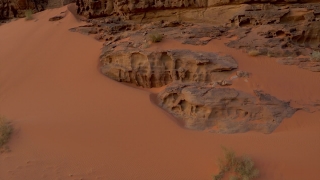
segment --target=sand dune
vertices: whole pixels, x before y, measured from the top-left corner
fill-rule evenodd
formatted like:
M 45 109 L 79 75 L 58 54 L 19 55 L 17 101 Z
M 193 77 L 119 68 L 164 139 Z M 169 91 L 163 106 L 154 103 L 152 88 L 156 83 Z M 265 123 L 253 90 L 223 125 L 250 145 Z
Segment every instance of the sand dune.
M 151 92 L 138 89 L 113 81 L 100 74 L 98 67 L 101 44 L 90 37 L 68 31 L 68 29 L 82 24 L 70 13 L 62 20 L 49 23 L 48 18 L 67 10 L 67 6 L 58 9 L 48 10 L 35 15 L 35 20 L 29 21 L 22 19 L 0 26 L 0 113 L 11 119 L 16 130 L 9 144 L 11 152 L 0 155 L 0 179 L 8 180 L 67 179 L 99 179 L 116 180 L 121 179 L 152 180 L 209 180 L 218 169 L 216 162 L 217 158 L 222 155 L 220 145 L 234 148 L 237 152 L 249 154 L 256 162 L 261 171 L 261 180 L 299 180 L 304 179 L 315 180 L 319 178 L 320 154 L 320 112 L 309 113 L 299 110 L 291 119 L 285 119 L 275 132 L 269 135 L 254 132 L 230 135 L 213 134 L 182 129 L 166 114 L 151 102 L 149 96 Z M 283 66 L 276 63 L 274 59 L 251 57 L 239 51 L 223 47 L 224 40 L 216 40 L 203 47 L 188 47 L 169 40 L 165 40 L 157 45 L 149 48 L 170 48 L 175 47 L 200 49 L 204 51 L 216 51 L 231 54 L 238 61 L 240 69 L 254 73 L 246 86 L 241 79 L 233 85 L 247 91 L 259 88 L 284 100 L 290 100 L 302 103 L 320 99 L 320 74 L 314 73 L 291 66 Z

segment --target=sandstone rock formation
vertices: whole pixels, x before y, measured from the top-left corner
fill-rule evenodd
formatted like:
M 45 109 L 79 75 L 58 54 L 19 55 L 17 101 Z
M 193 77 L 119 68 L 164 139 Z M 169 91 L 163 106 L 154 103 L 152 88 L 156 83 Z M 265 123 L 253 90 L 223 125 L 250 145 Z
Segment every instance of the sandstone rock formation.
M 226 34 L 229 29 L 228 27 L 218 26 L 213 26 L 209 24 L 199 23 L 190 23 L 179 21 L 167 21 L 161 20 L 150 23 L 142 24 L 132 21 L 125 21 L 118 17 L 113 16 L 105 18 L 90 19 L 88 20 L 89 24 L 82 26 L 69 29 L 74 32 L 79 32 L 83 34 L 97 34 L 97 32 L 101 32 L 100 33 L 98 40 L 112 41 L 116 38 L 125 34 L 130 35 L 136 38 L 132 40 L 134 44 L 142 42 L 140 41 L 149 40 L 144 36 L 154 34 L 161 34 L 165 36 L 179 41 L 185 44 L 200 45 L 204 45 L 213 39 L 217 39 Z M 94 29 L 96 31 L 91 31 Z M 94 32 L 96 33 L 89 33 Z
M 229 36 L 233 35 L 239 37 L 235 40 L 231 41 L 227 44 L 229 47 L 246 49 L 249 54 L 252 51 L 258 51 L 260 55 L 266 55 L 270 57 L 290 57 L 279 61 L 277 61 L 283 64 L 297 65 L 301 68 L 316 72 L 319 72 L 319 62 L 315 62 L 305 57 L 310 56 L 311 52 L 320 50 L 320 3 L 315 3 L 313 4 L 292 4 L 284 6 L 274 5 L 247 5 L 246 9 L 240 13 L 239 13 L 230 21 L 236 28 Z M 298 57 L 302 55 L 304 58 Z
M 183 84 L 174 84 L 169 86 L 162 92 L 158 96 L 159 104 L 161 107 L 175 116 L 183 126 L 189 129 L 200 130 L 207 130 L 211 132 L 224 133 L 234 133 L 245 132 L 251 130 L 267 133 L 271 133 L 282 121 L 285 118 L 291 117 L 297 109 L 291 108 L 288 102 L 284 102 L 268 94 L 266 94 L 260 91 L 255 91 L 255 96 L 230 88 L 216 88 L 201 86 L 193 83 Z
M 125 16 L 126 14 L 143 12 L 155 10 L 171 9 L 175 9 L 206 8 L 227 5 L 234 5 L 248 3 L 286 3 L 317 2 L 314 0 L 285 0 L 280 2 L 276 0 L 231 0 L 223 0 L 225 1 L 217 0 L 154 0 L 94 0 L 77 0 L 78 9 L 78 13 L 90 16 L 99 16 L 115 14 Z
M 178 50 L 154 52 L 131 50 L 128 48 L 123 50 L 105 53 L 101 57 L 101 64 L 102 62 L 101 70 L 103 74 L 117 81 L 132 83 L 146 88 L 159 87 L 166 85 L 174 81 L 185 82 L 211 82 L 218 81 L 225 78 L 226 73 L 221 73 L 221 71 L 230 71 L 237 68 L 237 63 L 231 56 L 220 56 L 214 53 L 200 52 L 194 52 L 187 50 Z
M 13 1 L 7 0 L 0 0 L 0 20 L 3 19 L 7 19 L 15 17 L 24 17 L 24 11 L 28 9 L 31 9 L 37 12 L 44 10 L 47 6 L 49 0 L 11 0 Z
M 13 18 L 20 18 L 25 17 L 25 11 L 31 9 L 34 13 L 42 11 L 46 9 L 52 8 L 56 8 L 75 2 L 75 0 L 0 0 L 0 20 L 7 20 Z
M 245 27 L 248 31 L 238 39 L 230 42 L 227 46 L 236 48 L 257 49 L 261 51 L 261 54 L 277 57 L 282 57 L 303 55 L 307 55 L 311 52 L 305 50 L 305 46 L 316 50 L 320 48 L 320 40 L 318 35 L 320 32 L 320 25 L 319 12 L 320 4 L 309 4 L 307 5 L 292 5 L 288 6 L 264 5 L 263 8 L 259 8 L 259 5 L 248 5 L 247 9 L 234 17 L 231 21 L 235 23 L 237 27 Z
M 160 1 L 138 0 L 117 0 L 113 1 L 105 0 L 77 0 L 78 13 L 92 18 L 104 16 L 117 17 L 116 21 L 103 20 L 93 26 L 100 32 L 105 32 L 96 36 L 96 39 L 103 40 L 108 40 L 111 35 L 128 29 L 147 34 L 151 31 L 157 29 L 161 34 L 188 44 L 199 45 L 205 45 L 214 38 L 218 38 L 222 36 L 233 37 L 237 37 L 227 44 L 229 47 L 241 49 L 248 51 L 258 51 L 260 55 L 264 55 L 272 57 L 288 57 L 309 56 L 312 50 L 320 51 L 320 3 L 313 0 L 286 0 L 282 1 L 270 0 L 238 0 L 232 1 L 228 0 L 224 1 L 210 0 L 205 1 L 197 0 L 166 0 Z M 307 61 L 302 63 L 301 67 L 314 71 L 315 63 Z
M 242 71 L 238 71 L 234 74 L 237 64 L 231 56 L 222 56 L 216 53 L 198 52 L 177 49 L 167 50 L 149 50 L 148 36 L 154 34 L 160 35 L 165 39 L 173 39 L 185 44 L 204 45 L 213 39 L 223 37 L 232 38 L 226 45 L 233 48 L 255 51 L 255 55 L 263 55 L 273 57 L 283 57 L 278 62 L 287 65 L 294 65 L 316 72 L 320 72 L 320 63 L 310 59 L 310 52 L 320 51 L 320 4 L 315 0 L 222 0 L 158 0 L 154 1 L 144 0 L 77 0 L 77 13 L 93 19 L 88 19 L 89 25 L 69 29 L 74 31 L 89 35 L 93 34 L 94 38 L 100 41 L 105 41 L 100 58 L 101 66 L 101 73 L 117 81 L 131 83 L 145 88 L 160 87 L 167 85 L 168 87 L 157 96 L 161 107 L 173 115 L 185 128 L 221 133 L 233 133 L 244 132 L 252 130 L 270 134 L 281 122 L 284 118 L 291 117 L 297 109 L 292 108 L 289 104 L 261 91 L 256 91 L 252 94 L 242 92 L 231 88 L 238 86 L 233 79 L 242 77 L 249 78 L 252 74 Z

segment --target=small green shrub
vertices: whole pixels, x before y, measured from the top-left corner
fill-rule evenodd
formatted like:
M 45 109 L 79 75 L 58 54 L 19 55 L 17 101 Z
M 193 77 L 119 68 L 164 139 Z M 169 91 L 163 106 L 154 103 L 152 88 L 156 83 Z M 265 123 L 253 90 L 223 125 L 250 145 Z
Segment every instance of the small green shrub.
M 235 174 L 229 178 L 231 179 L 229 180 L 251 180 L 259 176 L 259 170 L 255 168 L 254 163 L 251 158 L 250 158 L 246 156 L 237 157 L 235 153 L 232 149 L 228 149 L 224 147 L 222 147 L 222 149 L 224 153 L 224 158 L 219 158 L 218 163 L 220 171 L 218 174 L 213 176 L 213 180 L 220 180 L 224 178 L 225 173 L 229 172 L 233 174 Z
M 33 18 L 33 14 L 32 16 L 33 12 L 32 9 L 29 9 L 25 11 L 25 19 L 28 20 L 32 20 Z
M 313 51 L 311 54 L 311 60 L 316 61 L 320 61 L 320 51 Z
M 154 43 L 161 42 L 163 38 L 163 35 L 158 33 L 154 33 L 149 35 L 149 39 Z

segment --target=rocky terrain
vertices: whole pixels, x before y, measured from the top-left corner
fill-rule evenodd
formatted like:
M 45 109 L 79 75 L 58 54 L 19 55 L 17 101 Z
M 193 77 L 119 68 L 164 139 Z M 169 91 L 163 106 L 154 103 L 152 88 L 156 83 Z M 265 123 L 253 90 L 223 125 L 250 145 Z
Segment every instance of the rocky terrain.
M 32 10 L 35 12 L 43 11 L 43 10 L 47 8 L 48 0 L 25 0 L 27 1 L 15 0 L 11 1 L 7 0 L 0 0 L 0 21 L 1 19 L 3 20 L 13 18 L 22 17 L 26 16 L 24 14 L 25 10 L 31 9 Z
M 223 2 L 209 1 L 205 3 L 201 1 L 190 2 L 188 1 L 158 1 L 153 4 L 148 1 L 105 1 L 107 2 L 94 1 L 82 2 L 78 4 L 78 13 L 90 17 L 98 17 L 102 16 L 117 17 L 116 20 L 105 19 L 95 20 L 93 24 L 98 34 L 103 34 L 98 38 L 105 39 L 106 34 L 116 34 L 128 30 L 144 31 L 145 35 L 155 29 L 160 33 L 174 39 L 179 39 L 189 44 L 202 45 L 219 36 L 234 37 L 237 38 L 227 43 L 227 46 L 234 48 L 243 49 L 250 53 L 255 51 L 254 55 L 263 55 L 271 57 L 290 57 L 293 62 L 284 63 L 280 61 L 284 64 L 300 64 L 300 67 L 313 71 L 319 71 L 320 62 L 315 62 L 308 59 L 312 51 L 320 51 L 320 41 L 319 37 L 320 29 L 320 3 L 312 3 L 313 1 L 264 1 L 264 3 L 256 3 L 252 4 L 248 1 Z M 296 63 L 301 56 L 308 58 L 302 63 Z M 105 6 L 93 6 L 100 3 L 105 4 Z
M 307 3 L 318 2 L 315 0 L 281 0 L 283 1 L 271 0 L 226 0 L 222 1 L 218 0 L 158 0 L 154 1 L 146 0 L 93 0 L 77 0 L 78 10 L 79 13 L 90 16 L 98 16 L 115 14 L 120 15 L 127 15 L 128 17 L 133 14 L 149 12 L 153 10 L 159 10 L 184 9 L 198 9 L 205 8 L 204 11 L 208 11 L 208 8 L 221 6 L 246 4 L 257 3 L 267 4 L 270 3 L 276 4 L 299 3 Z
M 0 0 L 0 25 L 2 21 L 4 23 L 7 21 L 13 18 L 21 18 L 25 17 L 25 11 L 28 10 L 32 10 L 33 13 L 39 12 L 44 10 L 47 9 L 60 7 L 70 3 L 75 2 L 74 0 L 10 0 Z
M 301 68 L 315 72 L 320 72 L 320 58 L 311 57 L 312 53 L 320 50 L 320 4 L 315 1 L 301 1 L 297 0 L 279 1 L 217 1 L 213 0 L 203 1 L 179 1 L 175 0 L 157 1 L 138 0 L 134 1 L 92 1 L 78 0 L 76 4 L 78 8 L 77 13 L 89 18 L 87 25 L 70 29 L 71 31 L 93 36 L 96 40 L 105 42 L 100 58 L 101 66 L 101 72 L 108 77 L 120 82 L 125 82 L 146 88 L 161 87 L 168 85 L 166 89 L 158 95 L 160 106 L 175 116 L 185 128 L 222 133 L 234 133 L 252 130 L 268 133 L 272 132 L 281 122 L 284 118 L 291 117 L 297 109 L 290 107 L 289 102 L 284 102 L 270 95 L 257 90 L 250 94 L 231 88 L 220 88 L 224 86 L 232 85 L 232 76 L 238 67 L 237 63 L 233 57 L 216 53 L 178 49 L 160 50 L 148 49 L 154 42 L 151 38 L 158 36 L 165 39 L 172 39 L 181 43 L 199 46 L 205 45 L 213 39 L 227 38 L 231 39 L 224 45 L 232 48 L 241 49 L 251 56 L 266 56 L 276 58 L 278 63 L 286 65 L 296 65 Z M 235 78 L 244 76 L 239 72 Z
M 203 0 L 195 1 L 187 0 L 183 1 L 173 0 L 154 1 L 140 0 L 114 0 L 76 0 L 77 13 L 88 18 L 88 24 L 70 29 L 70 31 L 93 36 L 96 40 L 105 42 L 100 57 L 101 73 L 116 81 L 129 83 L 146 88 L 169 86 L 159 94 L 159 105 L 182 121 L 186 128 L 223 133 L 233 133 L 254 130 L 266 133 L 270 133 L 280 124 L 283 119 L 292 115 L 296 110 L 284 102 L 270 95 L 254 89 L 253 95 L 231 88 L 220 88 L 232 85 L 232 77 L 239 65 L 232 56 L 211 52 L 195 51 L 184 49 L 154 50 L 148 48 L 154 43 L 163 39 L 172 39 L 181 43 L 199 46 L 205 45 L 213 39 L 227 38 L 231 39 L 225 45 L 232 48 L 242 49 L 252 56 L 267 56 L 277 58 L 277 62 L 286 65 L 296 65 L 301 68 L 315 72 L 320 72 L 320 58 L 310 56 L 320 50 L 320 3 L 310 0 L 259 1 L 243 0 L 229 1 Z M 0 3 L 0 19 L 8 19 L 14 17 L 23 17 L 24 10 L 31 9 L 38 11 L 67 4 L 74 1 L 2 1 Z M 65 14 L 60 15 L 48 19 L 53 22 L 64 18 Z
M 14 130 L 7 145 L 11 152 L 0 153 L 0 179 L 10 180 L 31 179 L 109 179 L 151 180 L 175 179 L 192 180 L 196 179 L 212 180 L 212 174 L 219 174 L 219 166 L 214 162 L 223 156 L 220 146 L 230 147 L 240 154 L 248 154 L 260 170 L 260 180 L 284 179 L 318 179 L 320 162 L 319 150 L 320 124 L 320 73 L 316 72 L 317 54 L 318 49 L 310 47 L 302 47 L 298 41 L 290 44 L 306 55 L 270 57 L 259 47 L 251 46 L 259 37 L 263 40 L 282 38 L 281 31 L 277 37 L 251 36 L 261 25 L 224 23 L 243 7 L 265 5 L 269 3 L 254 3 L 233 4 L 206 8 L 187 7 L 183 8 L 137 10 L 126 17 L 115 14 L 92 19 L 78 16 L 76 3 L 53 9 L 48 9 L 33 15 L 34 20 L 15 19 L 0 26 L 0 114 L 4 116 L 12 123 Z M 270 5 L 280 7 L 304 5 L 282 1 Z M 237 47 L 236 41 L 244 38 L 249 43 L 247 47 Z M 49 1 L 47 7 L 56 4 Z M 309 67 L 316 68 L 312 72 Z M 270 26 L 280 25 L 271 23 Z

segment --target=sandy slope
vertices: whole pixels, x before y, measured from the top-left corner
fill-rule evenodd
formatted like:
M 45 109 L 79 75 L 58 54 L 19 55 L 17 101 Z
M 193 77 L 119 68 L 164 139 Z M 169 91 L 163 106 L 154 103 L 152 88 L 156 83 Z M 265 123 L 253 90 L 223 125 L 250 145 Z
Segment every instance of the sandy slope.
M 186 130 L 179 127 L 165 113 L 150 102 L 149 93 L 113 81 L 100 74 L 97 67 L 101 44 L 90 38 L 77 33 L 72 33 L 67 30 L 81 24 L 70 13 L 60 22 L 49 22 L 48 18 L 67 9 L 63 8 L 50 10 L 36 14 L 37 21 L 26 22 L 23 18 L 0 27 L 0 113 L 12 120 L 16 130 L 9 145 L 12 152 L 0 155 L 0 179 L 8 180 L 69 179 L 98 179 L 117 180 L 122 179 L 151 180 L 210 180 L 212 174 L 217 171 L 216 160 L 222 153 L 219 146 L 233 147 L 238 153 L 246 153 L 253 157 L 261 170 L 261 179 L 266 180 L 299 180 L 303 179 L 314 180 L 319 179 L 320 155 L 320 113 L 297 112 L 292 118 L 286 119 L 274 133 L 267 135 L 252 132 L 243 134 L 227 135 L 213 134 Z M 241 69 L 251 71 L 254 75 L 245 86 L 242 81 L 233 85 L 248 91 L 256 88 L 260 88 L 285 100 L 305 101 L 320 98 L 320 74 L 314 73 L 294 67 L 277 65 L 273 60 L 262 58 L 252 58 L 236 50 L 221 47 L 222 41 L 215 41 L 204 47 L 189 47 L 212 51 L 219 51 L 232 54 L 238 61 Z M 156 48 L 167 48 L 176 43 L 166 39 Z

